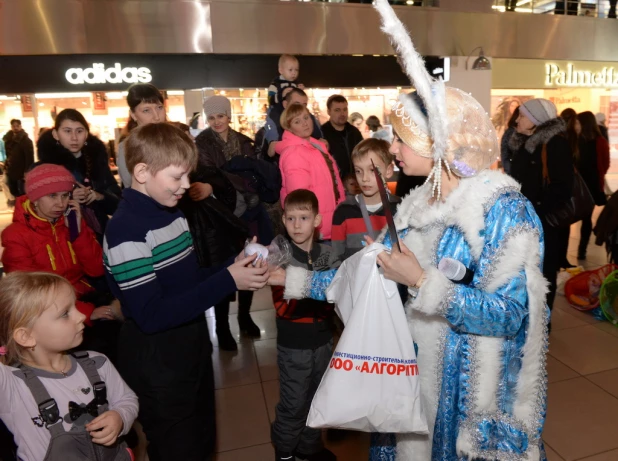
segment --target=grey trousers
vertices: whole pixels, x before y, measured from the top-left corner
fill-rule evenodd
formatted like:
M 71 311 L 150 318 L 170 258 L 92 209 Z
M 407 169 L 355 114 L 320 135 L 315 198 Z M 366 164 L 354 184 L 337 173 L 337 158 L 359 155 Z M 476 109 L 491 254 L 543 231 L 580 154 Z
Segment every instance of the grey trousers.
M 329 364 L 333 351 L 333 340 L 331 339 L 328 343 L 314 350 L 288 348 L 277 345 L 277 359 L 280 377 L 280 400 L 276 408 L 276 417 L 271 429 L 271 439 L 276 449 L 281 452 L 292 452 L 296 451 L 303 454 L 311 454 L 321 451 L 323 447 L 320 429 L 313 429 L 306 426 L 306 422 L 311 403 L 318 386 Z

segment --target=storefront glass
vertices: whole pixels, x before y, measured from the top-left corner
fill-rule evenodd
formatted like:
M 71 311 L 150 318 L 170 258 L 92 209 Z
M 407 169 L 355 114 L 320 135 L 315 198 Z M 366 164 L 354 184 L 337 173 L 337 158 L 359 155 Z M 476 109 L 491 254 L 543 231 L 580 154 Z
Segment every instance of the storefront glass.
M 321 125 L 330 119 L 327 113 L 327 100 L 331 95 L 340 94 L 348 98 L 349 108 L 349 114 L 356 112 L 360 113 L 365 119 L 372 115 L 376 116 L 387 126 L 391 108 L 402 88 L 331 88 L 329 89 L 306 89 L 309 99 L 308 106 Z M 228 97 L 232 104 L 232 127 L 244 134 L 253 138 L 259 129 L 264 125 L 268 106 L 267 89 L 226 89 L 204 89 L 204 95 L 213 94 L 218 94 Z M 365 136 L 369 136 L 366 126 L 363 122 L 361 130 Z M 204 128 L 203 116 L 200 121 L 199 127 Z
M 0 133 L 6 133 L 10 128 L 10 120 L 15 118 L 22 120 L 22 125 L 32 139 L 36 141 L 39 130 L 53 126 L 55 114 L 66 108 L 75 108 L 83 114 L 90 124 L 91 132 L 105 141 L 117 139 L 120 131 L 126 124 L 129 112 L 126 102 L 126 92 L 78 92 L 74 93 L 46 93 L 26 95 L 0 95 Z M 326 104 L 328 97 L 334 94 L 340 94 L 346 97 L 349 103 L 349 113 L 359 112 L 365 119 L 371 115 L 376 116 L 387 126 L 390 109 L 401 90 L 400 88 L 332 88 L 330 89 L 306 89 L 309 99 L 309 108 L 321 124 L 329 120 Z M 204 97 L 213 94 L 220 94 L 230 98 L 232 105 L 232 127 L 252 138 L 265 123 L 268 102 L 266 88 L 256 89 L 244 89 L 222 88 L 196 90 Z M 185 108 L 184 91 L 168 90 L 166 100 L 168 119 L 172 121 L 190 122 Z M 202 113 L 197 126 L 198 130 L 205 128 L 205 120 Z M 361 130 L 366 137 L 370 136 L 363 121 Z
M 588 111 L 605 114 L 610 140 L 611 156 L 614 164 L 618 165 L 618 66 L 613 63 L 557 61 L 548 62 L 537 60 L 494 59 L 492 63 L 493 67 L 493 84 L 491 106 L 491 114 L 499 136 L 503 133 L 513 110 L 520 104 L 532 98 L 544 98 L 554 102 L 559 113 L 568 108 L 572 108 L 578 113 Z
M 45 93 L 30 95 L 0 95 L 0 133 L 3 134 L 9 130 L 11 119 L 20 119 L 24 129 L 33 140 L 37 140 L 39 131 L 45 128 L 53 127 L 55 115 L 64 109 L 71 108 L 79 110 L 90 124 L 91 132 L 106 142 L 117 139 L 119 132 L 127 123 L 129 111 L 126 101 L 126 92 L 80 92 L 75 93 Z M 172 90 L 166 92 L 167 97 L 166 102 L 168 116 L 169 120 L 185 122 L 184 91 L 176 91 Z

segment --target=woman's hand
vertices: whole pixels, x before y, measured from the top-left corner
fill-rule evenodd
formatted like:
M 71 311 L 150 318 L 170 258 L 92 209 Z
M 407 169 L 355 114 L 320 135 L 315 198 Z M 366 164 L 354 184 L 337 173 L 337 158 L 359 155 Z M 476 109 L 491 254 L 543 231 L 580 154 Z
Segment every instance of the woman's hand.
M 85 426 L 85 429 L 90 433 L 93 442 L 100 445 L 109 446 L 113 445 L 116 441 L 123 428 L 123 421 L 119 413 L 113 410 L 110 410 L 100 415 Z
M 91 188 L 87 188 L 88 192 L 86 196 L 86 199 L 84 203 L 85 205 L 89 205 L 95 201 L 100 201 L 104 199 L 104 195 L 100 193 L 95 191 Z
M 266 285 L 273 286 L 285 286 L 286 278 L 286 272 L 284 268 L 280 267 L 276 269 L 271 271 L 270 270 L 270 275 Z
M 399 242 L 401 248 L 401 252 L 394 250 L 389 253 L 384 251 L 377 256 L 377 262 L 379 266 L 383 268 L 384 277 L 407 286 L 413 286 L 419 281 L 423 274 L 423 270 L 415 256 L 400 239 Z M 368 244 L 374 243 L 372 239 L 365 237 Z
M 76 220 L 78 229 L 78 233 L 81 233 L 81 227 L 82 217 L 81 208 L 77 200 L 73 199 L 68 201 L 68 205 L 71 210 L 75 212 Z M 65 223 L 65 227 L 69 228 L 69 224 L 67 215 L 64 219 Z
M 207 183 L 196 182 L 190 185 L 189 194 L 190 198 L 194 201 L 199 201 L 203 200 L 213 194 L 213 189 L 211 185 Z
M 90 320 L 117 320 L 113 313 L 111 306 L 102 306 L 94 309 L 90 317 Z
M 115 299 L 109 304 L 111 305 L 107 306 L 110 310 L 115 319 L 121 322 L 125 320 L 121 309 L 121 305 L 119 300 Z
M 85 204 L 90 192 L 90 189 L 80 184 L 72 191 L 73 200 L 74 200 L 81 204 Z

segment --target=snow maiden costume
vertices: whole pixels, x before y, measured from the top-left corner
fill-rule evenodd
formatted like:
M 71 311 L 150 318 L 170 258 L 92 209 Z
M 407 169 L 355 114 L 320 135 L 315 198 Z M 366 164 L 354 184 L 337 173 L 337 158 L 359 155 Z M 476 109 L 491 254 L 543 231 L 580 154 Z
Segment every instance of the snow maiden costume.
M 428 419 L 429 435 L 396 434 L 396 445 L 372 446 L 372 459 L 406 461 L 508 460 L 529 461 L 546 459 L 541 437 L 546 411 L 546 360 L 549 311 L 545 303 L 546 283 L 540 269 L 544 245 L 542 227 L 532 205 L 519 191 L 519 185 L 505 174 L 487 170 L 498 154 L 498 141 L 490 119 L 478 102 L 468 94 L 430 78 L 405 29 L 385 0 L 377 0 L 376 6 L 383 18 L 383 30 L 388 33 L 417 92 L 401 96 L 392 113 L 391 120 L 399 138 L 418 155 L 434 159 L 434 167 L 427 183 L 405 197 L 394 220 L 399 236 L 417 258 L 426 275 L 420 289 L 409 288 L 412 298 L 405 307 L 416 346 L 423 407 Z M 309 273 L 297 267 L 286 270 L 286 298 L 322 297 L 333 272 Z M 457 259 L 475 274 L 470 284 L 455 284 L 436 268 L 443 257 Z M 440 182 L 442 168 L 460 178 L 459 185 L 445 199 L 441 198 Z M 383 243 L 390 247 L 390 239 L 385 235 Z

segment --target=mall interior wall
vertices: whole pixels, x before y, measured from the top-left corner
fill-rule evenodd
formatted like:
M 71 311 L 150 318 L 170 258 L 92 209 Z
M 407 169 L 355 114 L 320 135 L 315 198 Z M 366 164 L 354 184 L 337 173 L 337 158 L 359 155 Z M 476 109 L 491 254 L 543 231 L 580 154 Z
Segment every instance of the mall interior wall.
M 0 55 L 41 55 L 117 53 L 153 54 L 162 53 L 269 54 L 291 53 L 305 55 L 393 55 L 393 49 L 379 27 L 378 17 L 371 5 L 321 2 L 309 2 L 196 0 L 190 2 L 182 0 L 79 0 L 0 0 Z M 502 58 L 618 61 L 615 25 L 613 21 L 573 16 L 468 12 L 469 3 L 461 0 L 462 10 L 448 8 L 394 7 L 412 34 L 415 44 L 421 54 L 427 56 L 467 56 L 477 47 L 482 46 L 487 56 Z

